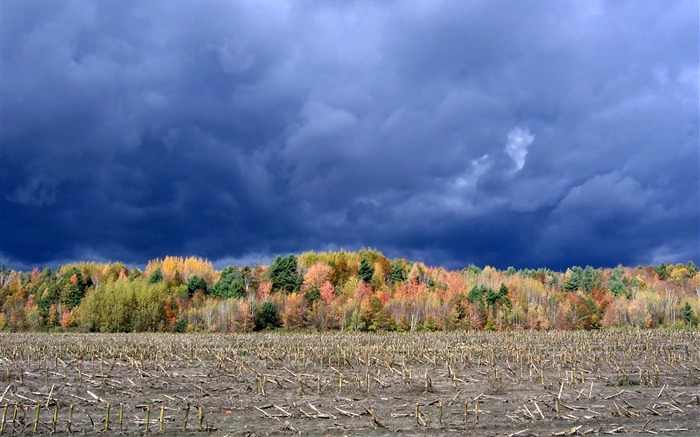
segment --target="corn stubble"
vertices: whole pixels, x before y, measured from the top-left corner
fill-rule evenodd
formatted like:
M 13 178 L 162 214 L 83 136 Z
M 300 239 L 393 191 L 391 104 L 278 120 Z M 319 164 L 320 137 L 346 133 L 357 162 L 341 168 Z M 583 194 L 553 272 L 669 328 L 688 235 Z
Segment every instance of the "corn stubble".
M 700 417 L 700 337 L 699 331 L 657 331 L 460 333 L 306 334 L 301 333 L 201 334 L 0 334 L 0 434 L 150 434 L 185 435 L 206 432 L 215 435 L 242 435 L 299 433 L 303 435 L 387 435 L 396 431 L 428 435 L 452 433 L 543 436 L 592 435 L 625 433 L 678 434 L 698 432 Z

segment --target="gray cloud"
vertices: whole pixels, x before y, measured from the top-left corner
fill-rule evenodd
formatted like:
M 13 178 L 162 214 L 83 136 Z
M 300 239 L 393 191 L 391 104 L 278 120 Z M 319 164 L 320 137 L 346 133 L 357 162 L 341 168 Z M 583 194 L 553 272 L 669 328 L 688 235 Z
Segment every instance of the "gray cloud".
M 470 263 L 527 266 L 605 265 L 698 260 L 700 211 L 698 121 L 698 6 L 696 2 L 410 2 L 285 3 L 273 2 L 192 3 L 128 2 L 7 2 L 2 3 L 2 68 L 1 257 L 5 264 L 27 266 L 84 258 L 118 259 L 137 264 L 168 254 L 200 255 L 218 261 L 268 258 L 282 252 L 375 246 L 391 256 L 412 257 L 456 267 Z

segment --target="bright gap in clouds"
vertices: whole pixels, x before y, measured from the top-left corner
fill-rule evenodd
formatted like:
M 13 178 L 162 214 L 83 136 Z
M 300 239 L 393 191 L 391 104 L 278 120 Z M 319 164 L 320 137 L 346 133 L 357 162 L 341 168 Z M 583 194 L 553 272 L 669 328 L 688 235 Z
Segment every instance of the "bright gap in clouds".
M 515 164 L 514 172 L 518 172 L 523 168 L 528 150 L 529 145 L 534 141 L 534 135 L 530 133 L 529 129 L 515 128 L 508 133 L 508 141 L 506 147 L 506 151 Z

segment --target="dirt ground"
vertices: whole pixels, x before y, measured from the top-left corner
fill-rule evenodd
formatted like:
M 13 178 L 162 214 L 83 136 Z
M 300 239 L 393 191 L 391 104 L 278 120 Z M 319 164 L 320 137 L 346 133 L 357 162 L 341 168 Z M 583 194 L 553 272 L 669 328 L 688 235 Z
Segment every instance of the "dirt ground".
M 217 436 L 307 435 L 315 436 L 452 435 L 496 436 L 641 435 L 700 435 L 700 331 L 637 331 L 633 332 L 559 332 L 372 334 L 335 333 L 319 334 L 260 333 L 239 335 L 189 334 L 0 334 L 0 433 L 5 434 L 91 434 L 104 433 L 130 435 L 150 433 L 171 436 L 206 434 Z

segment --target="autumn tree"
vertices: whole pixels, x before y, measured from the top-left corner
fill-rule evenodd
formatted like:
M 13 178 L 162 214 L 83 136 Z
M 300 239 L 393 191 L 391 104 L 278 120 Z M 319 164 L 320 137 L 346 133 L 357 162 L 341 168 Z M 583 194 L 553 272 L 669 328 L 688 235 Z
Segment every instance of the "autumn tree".
M 321 288 L 328 284 L 333 288 L 330 280 L 333 270 L 329 265 L 322 263 L 319 263 L 309 266 L 303 277 L 303 282 L 301 288 L 301 290 L 309 301 L 313 302 L 321 298 Z
M 79 327 L 85 330 L 110 331 L 159 330 L 168 331 L 203 330 L 220 332 L 243 331 L 284 325 L 288 330 L 312 326 L 319 329 L 387 330 L 454 329 L 594 329 L 598 327 L 649 327 L 697 324 L 700 310 L 700 276 L 694 263 L 662 264 L 647 267 L 603 269 L 572 267 L 564 273 L 547 269 L 499 270 L 488 266 L 480 269 L 473 265 L 459 272 L 401 260 L 390 262 L 378 251 L 364 248 L 358 252 L 308 252 L 297 258 L 293 255 L 277 257 L 270 267 L 239 268 L 231 265 L 217 272 L 208 261 L 197 258 L 170 257 L 149 262 L 143 272 L 120 263 L 74 263 L 62 266 L 57 270 L 35 268 L 25 272 L 0 268 L 0 324 L 4 329 L 15 331 Z
M 143 281 L 121 281 L 105 283 L 89 291 L 81 304 L 79 314 L 79 323 L 82 328 L 91 331 L 112 332 L 155 331 L 161 329 L 165 318 L 165 304 L 170 293 L 164 283 L 153 284 Z
M 370 299 L 369 303 L 372 313 L 372 322 L 370 325 L 370 330 L 375 330 L 392 331 L 396 330 L 396 323 L 387 308 L 385 308 L 384 304 L 378 296 L 374 296 Z
M 331 256 L 329 256 L 328 264 L 333 268 L 330 280 L 334 286 L 343 286 L 350 278 L 353 274 L 352 259 L 352 255 L 344 250 L 342 250 Z
M 117 262 L 115 263 L 107 264 L 102 268 L 100 282 L 113 282 L 119 280 L 126 280 L 129 275 L 129 270 L 123 263 Z
M 306 307 L 303 296 L 299 293 L 290 293 L 285 300 L 285 307 L 282 316 L 282 324 L 285 329 L 297 329 L 305 326 L 304 315 L 306 311 Z
M 90 331 L 115 332 L 128 332 L 132 330 L 131 316 L 137 309 L 134 288 L 130 285 L 115 282 L 99 286 L 88 293 L 82 303 L 79 320 L 80 326 L 84 329 Z
M 197 257 L 180 257 L 168 256 L 161 260 L 151 260 L 146 267 L 145 275 L 151 277 L 157 269 L 161 269 L 161 274 L 163 279 L 173 285 L 179 285 L 184 283 L 195 275 L 199 276 L 204 279 L 208 287 L 212 286 L 218 279 L 219 274 L 214 268 L 211 262 Z
M 244 300 L 238 300 L 237 320 L 239 320 L 239 324 L 237 326 L 237 331 L 242 332 L 250 332 L 255 329 L 254 315 L 249 303 Z

